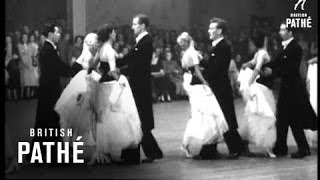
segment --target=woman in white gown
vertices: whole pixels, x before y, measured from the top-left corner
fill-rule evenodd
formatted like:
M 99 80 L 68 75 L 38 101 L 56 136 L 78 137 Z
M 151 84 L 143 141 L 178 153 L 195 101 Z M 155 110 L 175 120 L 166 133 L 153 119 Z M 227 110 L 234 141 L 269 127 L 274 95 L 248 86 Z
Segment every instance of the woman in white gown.
M 181 148 L 185 153 L 187 157 L 193 157 L 198 156 L 200 152 L 203 145 L 213 144 L 214 143 L 223 141 L 223 134 L 229 129 L 222 111 L 218 103 L 214 94 L 211 90 L 206 81 L 203 77 L 199 67 L 199 62 L 201 58 L 200 54 L 194 47 L 194 43 L 191 37 L 187 32 L 184 32 L 178 36 L 177 42 L 182 49 L 182 60 L 181 58 L 182 67 L 184 70 L 183 81 L 183 86 L 188 94 L 189 100 L 191 107 L 191 117 L 186 125 L 186 129 L 184 134 L 182 146 Z
M 239 125 L 239 131 L 243 139 L 245 139 L 254 144 L 265 148 L 269 157 L 274 158 L 276 157 L 271 150 L 273 147 L 276 140 L 276 129 L 275 124 L 276 120 L 275 113 L 275 100 L 271 89 L 270 89 L 265 85 L 258 80 L 260 71 L 266 63 L 270 62 L 270 57 L 266 49 L 267 43 L 267 39 L 264 34 L 259 32 L 256 36 L 252 38 L 253 42 L 258 49 L 254 56 L 252 60 L 244 64 L 243 65 L 239 75 L 240 89 L 239 89 L 245 102 L 245 122 L 241 125 Z
M 317 76 L 318 70 L 317 61 L 317 57 L 311 58 L 308 62 L 307 81 L 308 88 L 309 92 L 309 97 L 310 103 L 313 109 L 317 116 L 318 105 L 317 104 L 318 98 L 317 93 L 318 93 L 317 89 L 318 90 L 317 86 L 318 86 Z M 306 135 L 306 137 L 310 147 L 315 148 L 317 148 L 317 146 L 318 140 L 317 142 L 318 136 L 318 132 L 316 131 L 308 130 L 304 130 Z
M 70 146 L 75 141 L 78 136 L 82 136 L 81 142 L 82 140 L 86 146 L 92 146 L 95 144 L 94 140 L 93 129 L 95 121 L 94 120 L 93 101 L 91 101 L 91 97 L 94 91 L 95 86 L 95 82 L 99 82 L 100 76 L 97 72 L 93 71 L 89 74 L 88 74 L 90 62 L 94 60 L 94 57 L 98 49 L 98 39 L 97 34 L 93 33 L 89 33 L 84 40 L 83 48 L 82 52 L 80 56 L 76 61 L 74 65 L 78 65 L 78 70 L 80 70 L 72 79 L 66 87 L 62 93 L 55 106 L 55 111 L 59 114 L 60 118 L 60 124 L 61 128 L 72 128 L 72 137 L 67 137 L 65 136 L 63 140 L 66 142 L 70 142 Z
M 110 163 L 113 161 L 121 161 L 121 153 L 123 149 L 134 148 L 141 142 L 142 134 L 140 121 L 137 109 L 133 97 L 130 86 L 125 76 L 119 74 L 116 68 L 116 59 L 118 55 L 112 47 L 113 43 L 116 39 L 115 27 L 111 24 L 106 24 L 98 28 L 98 39 L 101 44 L 101 47 L 98 53 L 98 60 L 95 64 L 100 63 L 100 69 L 102 74 L 98 84 L 96 84 L 95 92 L 93 94 L 94 110 L 97 115 L 96 134 L 96 150 L 89 164 L 94 164 L 95 162 Z

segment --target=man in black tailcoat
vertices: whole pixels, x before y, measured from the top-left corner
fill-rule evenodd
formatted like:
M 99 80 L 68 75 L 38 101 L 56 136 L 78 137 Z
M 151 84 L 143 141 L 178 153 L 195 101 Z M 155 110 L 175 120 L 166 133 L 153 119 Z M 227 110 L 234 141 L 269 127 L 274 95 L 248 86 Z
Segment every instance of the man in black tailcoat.
M 154 129 L 154 121 L 152 101 L 151 78 L 151 72 L 150 70 L 153 51 L 152 38 L 149 34 L 146 29 L 149 25 L 149 21 L 147 16 L 140 14 L 133 17 L 132 28 L 136 37 L 136 43 L 132 50 L 123 58 L 117 61 L 117 66 L 122 67 L 120 69 L 121 73 L 128 76 L 129 81 L 138 111 L 141 122 L 141 126 L 143 134 L 141 145 L 146 157 L 148 157 L 141 162 L 151 162 L 157 159 L 161 159 L 163 156 L 162 152 L 152 134 L 151 130 Z M 134 149 L 127 149 L 122 152 L 122 158 L 127 162 L 137 164 L 140 162 L 140 147 Z
M 242 140 L 237 130 L 238 126 L 236 118 L 232 89 L 228 75 L 229 66 L 231 58 L 231 48 L 224 38 L 227 30 L 227 25 L 225 20 L 218 18 L 211 18 L 208 31 L 211 40 L 212 40 L 213 49 L 210 53 L 210 58 L 207 65 L 206 74 L 206 78 L 208 82 L 210 87 L 214 93 L 225 117 L 227 123 L 230 129 L 224 134 L 224 138 L 226 143 L 229 150 L 229 154 L 228 158 L 235 159 L 239 157 L 244 148 Z M 216 144 L 212 144 L 210 145 L 206 145 L 202 147 L 199 158 L 204 159 L 213 159 L 218 157 L 217 155 Z
M 61 94 L 60 82 L 59 80 L 60 76 L 71 77 L 72 71 L 71 67 L 64 64 L 58 55 L 56 43 L 59 41 L 60 35 L 60 31 L 58 27 L 54 25 L 46 25 L 45 29 L 43 33 L 46 38 L 43 46 L 40 51 L 39 58 L 40 75 L 39 84 L 39 93 L 37 107 L 36 111 L 35 132 L 38 128 L 42 130 L 52 128 L 60 128 L 59 119 L 59 115 L 55 112 L 54 107 L 57 101 Z M 59 136 L 48 137 L 50 136 L 44 137 L 44 132 L 42 137 L 35 136 L 32 140 L 32 145 L 34 141 L 35 142 L 59 142 L 62 140 Z M 57 146 L 53 146 L 51 153 L 51 162 L 55 163 L 57 160 Z M 41 146 L 42 157 L 46 157 L 46 150 L 44 146 Z M 29 153 L 28 161 L 31 158 Z
M 286 26 L 285 22 L 280 25 L 279 34 L 283 40 L 282 45 L 283 45 L 283 49 L 274 61 L 270 64 L 270 68 L 265 68 L 264 73 L 265 75 L 280 76 L 281 82 L 278 102 L 277 105 L 277 120 L 276 124 L 277 132 L 277 138 L 275 146 L 273 149 L 274 154 L 278 156 L 285 156 L 288 152 L 287 140 L 288 128 L 290 126 L 294 138 L 298 147 L 298 151 L 290 156 L 293 158 L 301 158 L 310 155 L 310 149 L 303 130 L 306 129 L 317 130 L 317 118 L 315 113 L 313 110 L 308 98 L 307 91 L 302 80 L 299 69 L 302 57 L 302 49 L 295 39 L 293 37 L 293 29 Z

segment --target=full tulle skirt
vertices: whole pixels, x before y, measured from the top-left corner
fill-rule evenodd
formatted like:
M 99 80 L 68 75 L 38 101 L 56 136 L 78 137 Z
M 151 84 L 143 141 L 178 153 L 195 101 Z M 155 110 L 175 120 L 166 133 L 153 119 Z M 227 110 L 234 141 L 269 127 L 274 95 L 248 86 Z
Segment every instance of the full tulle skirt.
M 96 83 L 100 80 L 100 75 L 94 71 L 88 75 L 86 70 L 82 70 L 75 75 L 63 91 L 55 106 L 55 111 L 59 114 L 60 118 L 60 124 L 61 128 L 72 128 L 72 137 L 64 137 L 64 141 L 70 142 L 74 142 L 78 136 L 82 136 L 84 144 L 85 145 L 91 146 L 95 144 L 94 140 L 93 129 L 95 121 L 94 122 L 95 116 L 93 108 L 93 102 L 91 98 L 93 95 Z
M 190 85 L 192 75 L 185 72 L 184 77 L 184 87 L 188 95 L 191 108 L 190 117 L 187 123 L 183 138 L 182 148 L 185 152 L 187 157 L 191 157 L 195 156 L 199 154 L 203 145 L 215 143 L 223 141 L 223 134 L 228 130 L 228 126 L 223 113 L 217 100 L 214 94 L 208 86 L 204 85 Z
M 245 70 L 241 70 L 239 75 L 240 89 L 239 89 L 245 102 L 244 117 L 244 121 L 241 126 L 239 124 L 239 133 L 241 134 L 242 138 L 248 140 L 258 146 L 263 147 L 270 150 L 274 146 L 276 139 L 276 129 L 275 125 L 276 121 L 275 112 L 276 114 L 276 108 L 274 96 L 271 90 L 267 87 L 259 83 L 255 82 L 250 85 L 248 85 L 249 80 L 253 72 L 251 69 L 247 68 Z
M 97 84 L 96 92 L 93 98 L 95 102 L 95 113 L 97 114 L 96 135 L 96 149 L 98 153 L 110 154 L 114 160 L 120 160 L 122 150 L 128 148 L 132 148 L 137 147 L 140 142 L 142 137 L 141 124 L 140 120 L 131 89 L 129 84 L 125 76 L 121 75 L 119 81 L 113 81 L 105 82 Z
M 318 111 L 317 98 L 318 89 L 317 87 L 318 83 L 317 82 L 317 74 L 318 72 L 317 67 L 317 63 L 315 63 L 309 65 L 307 75 L 307 84 L 309 84 L 309 92 L 310 98 L 309 96 L 311 106 L 316 114 L 316 116 Z M 317 148 L 318 138 L 318 131 L 306 130 L 304 130 L 305 132 L 306 137 L 310 147 L 315 148 Z

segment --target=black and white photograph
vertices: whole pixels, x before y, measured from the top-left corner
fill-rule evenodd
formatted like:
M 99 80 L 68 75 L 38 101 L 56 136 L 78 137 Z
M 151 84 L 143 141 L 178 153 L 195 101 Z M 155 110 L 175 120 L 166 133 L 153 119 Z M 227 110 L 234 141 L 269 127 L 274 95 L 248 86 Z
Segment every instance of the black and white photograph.
M 318 0 L 80 0 L 5 0 L 4 45 L 4 91 L 3 154 L 1 163 L 3 179 L 227 179 L 314 180 L 318 178 L 318 104 Z

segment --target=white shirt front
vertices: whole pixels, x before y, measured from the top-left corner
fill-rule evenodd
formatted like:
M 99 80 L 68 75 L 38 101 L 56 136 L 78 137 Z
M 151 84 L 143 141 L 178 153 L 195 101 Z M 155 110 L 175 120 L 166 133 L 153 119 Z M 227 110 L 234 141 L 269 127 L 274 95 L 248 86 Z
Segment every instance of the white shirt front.
M 145 31 L 141 33 L 136 37 L 136 46 L 140 40 L 149 33 L 146 31 Z
M 212 46 L 215 47 L 218 43 L 224 39 L 224 37 L 221 37 L 217 39 L 212 42 Z
M 287 49 L 286 48 L 294 38 L 292 37 L 287 40 L 283 41 L 282 42 L 283 49 Z

